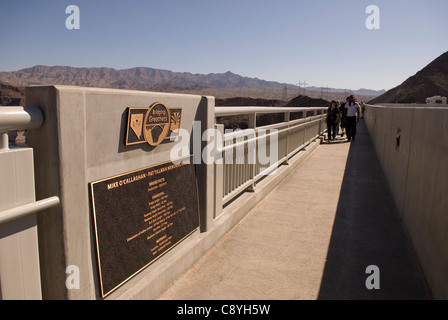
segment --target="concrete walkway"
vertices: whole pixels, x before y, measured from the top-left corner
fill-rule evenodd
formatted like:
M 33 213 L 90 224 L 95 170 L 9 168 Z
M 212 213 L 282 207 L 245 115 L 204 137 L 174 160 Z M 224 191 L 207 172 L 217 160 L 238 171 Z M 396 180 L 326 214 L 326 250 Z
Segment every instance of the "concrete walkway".
M 159 299 L 192 300 L 216 300 L 255 299 L 259 300 L 330 299 L 428 299 L 427 292 L 404 230 L 395 208 L 383 174 L 363 121 L 359 125 L 356 141 L 348 143 L 342 138 L 330 144 L 324 142 L 276 188 L 198 262 L 163 294 Z M 367 290 L 366 285 L 366 267 L 376 265 L 379 269 L 380 290 Z

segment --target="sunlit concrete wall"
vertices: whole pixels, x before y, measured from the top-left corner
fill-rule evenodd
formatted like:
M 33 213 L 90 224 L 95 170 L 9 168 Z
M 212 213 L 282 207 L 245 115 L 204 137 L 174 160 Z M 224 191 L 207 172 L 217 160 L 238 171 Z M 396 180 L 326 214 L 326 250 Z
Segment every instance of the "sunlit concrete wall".
M 391 105 L 373 106 L 369 105 L 366 110 L 365 119 L 368 129 L 394 198 L 396 204 L 412 243 L 429 288 L 435 299 L 448 299 L 448 197 L 446 193 L 448 189 L 448 108 L 432 105 L 419 106 L 413 105 Z
M 182 128 L 192 134 L 194 120 L 203 123 L 202 131 L 214 125 L 214 98 L 194 95 L 185 95 L 137 91 L 59 86 L 38 86 L 26 88 L 27 104 L 41 109 L 44 115 L 44 122 L 41 128 L 28 132 L 29 145 L 34 149 L 36 188 L 36 198 L 42 199 L 52 196 L 60 197 L 61 205 L 47 210 L 37 216 L 42 285 L 42 295 L 44 299 L 99 299 L 99 283 L 95 240 L 88 187 L 91 182 L 165 162 L 170 158 L 171 144 L 162 144 L 153 150 L 147 144 L 125 147 L 124 142 L 127 123 L 127 107 L 137 107 L 146 108 L 156 102 L 162 102 L 171 107 L 182 107 Z M 182 243 L 111 295 L 110 299 L 128 298 L 143 299 L 155 294 L 202 255 L 203 251 L 194 247 L 201 235 L 198 230 Z M 213 170 L 214 166 L 197 165 L 197 174 L 201 228 L 208 228 L 208 222 L 213 219 Z M 66 269 L 69 265 L 79 267 L 79 288 L 72 289 L 66 286 Z

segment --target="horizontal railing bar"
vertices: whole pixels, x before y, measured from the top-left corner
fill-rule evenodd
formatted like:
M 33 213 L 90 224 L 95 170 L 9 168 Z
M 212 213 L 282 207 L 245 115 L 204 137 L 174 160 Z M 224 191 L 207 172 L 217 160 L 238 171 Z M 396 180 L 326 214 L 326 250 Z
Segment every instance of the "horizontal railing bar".
M 28 215 L 34 213 L 53 207 L 59 204 L 61 200 L 55 196 L 49 198 L 28 204 L 0 212 L 0 224 L 1 224 L 23 217 Z
M 43 116 L 42 112 L 39 108 L 35 107 L 28 107 L 20 106 L 16 107 L 0 106 L 0 131 L 20 130 L 35 129 L 39 128 L 43 122 Z
M 230 144 L 222 148 L 217 148 L 216 151 L 218 154 L 226 151 L 249 143 L 252 142 L 270 137 L 271 135 L 278 134 L 278 131 L 274 132 L 273 132 L 262 135 L 264 136 L 259 136 L 235 143 L 236 144 Z
M 312 116 L 304 118 L 283 122 L 273 124 L 269 125 L 261 126 L 254 128 L 250 128 L 238 130 L 229 129 L 230 132 L 225 132 L 225 137 L 229 139 L 231 139 L 234 137 L 245 136 L 246 132 L 250 132 L 254 130 L 260 130 L 258 129 L 267 130 L 275 129 L 287 126 L 289 125 L 290 126 L 298 124 L 308 124 L 313 122 L 319 120 L 325 116 L 323 115 L 318 115 L 316 116 Z
M 250 106 L 240 107 L 234 106 L 236 107 L 215 107 L 215 116 L 225 116 L 247 114 L 260 113 L 274 113 L 297 112 L 302 112 L 323 110 L 327 110 L 329 107 L 321 107 L 303 108 L 295 107 L 297 108 L 289 107 L 266 107 Z
M 270 130 L 284 127 L 289 126 L 290 129 L 304 125 L 310 124 L 320 120 L 325 116 L 322 115 L 316 115 L 318 116 L 314 116 L 296 120 L 293 120 L 288 122 L 284 122 L 258 127 L 257 126 L 256 130 L 262 129 L 263 130 Z M 284 131 L 288 129 L 286 129 L 279 129 Z
M 246 129 L 238 130 L 233 130 L 229 132 L 223 134 L 225 140 L 229 140 L 234 138 L 238 138 L 244 136 L 248 136 L 246 135 L 256 133 L 255 129 L 256 130 L 260 128 L 250 128 Z
M 279 166 L 287 160 L 288 160 L 288 157 L 286 156 L 277 161 L 277 162 L 273 164 L 269 167 L 265 168 L 257 174 L 257 175 L 253 178 L 257 180 L 264 176 L 271 175 L 267 173 L 277 170 Z
M 247 189 L 252 185 L 253 185 L 253 180 L 255 179 L 252 179 L 245 182 L 240 186 L 233 190 L 228 194 L 224 196 L 222 201 L 224 205 L 231 200 L 237 195 L 240 193 L 241 193 Z

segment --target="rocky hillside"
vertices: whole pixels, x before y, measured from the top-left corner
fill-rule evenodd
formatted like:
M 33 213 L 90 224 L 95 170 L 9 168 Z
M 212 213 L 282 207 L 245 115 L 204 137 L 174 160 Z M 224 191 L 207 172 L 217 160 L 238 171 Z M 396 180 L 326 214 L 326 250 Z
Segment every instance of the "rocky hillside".
M 247 98 L 241 97 L 233 97 L 235 98 L 220 99 L 216 99 L 215 101 L 215 105 L 218 106 L 256 106 L 273 107 L 284 106 L 286 102 L 281 100 L 269 99 L 254 98 L 246 97 Z
M 432 62 L 416 74 L 408 79 L 400 85 L 388 91 L 382 95 L 370 101 L 371 104 L 388 103 L 425 103 L 426 98 L 438 95 L 444 96 L 448 96 L 448 52 L 446 52 Z
M 0 105 L 7 106 L 21 106 L 25 105 L 25 99 L 24 88 L 22 87 L 18 87 L 10 85 L 3 83 L 0 82 Z
M 329 105 L 329 101 L 323 99 L 317 98 L 312 98 L 307 96 L 299 95 L 287 103 L 286 103 L 285 107 L 328 107 Z
M 216 106 L 254 106 L 277 107 L 291 107 L 301 109 L 299 108 L 312 107 L 328 107 L 330 102 L 322 99 L 315 99 L 307 96 L 299 95 L 288 102 L 277 100 L 257 99 L 238 97 L 239 98 L 221 99 L 216 99 Z M 248 116 L 244 115 L 238 115 L 234 116 L 217 117 L 217 123 L 224 124 L 225 129 L 248 129 Z M 284 120 L 284 113 L 274 114 L 257 115 L 257 126 L 263 126 L 285 121 Z M 302 115 L 295 113 L 291 113 L 291 120 L 299 119 Z

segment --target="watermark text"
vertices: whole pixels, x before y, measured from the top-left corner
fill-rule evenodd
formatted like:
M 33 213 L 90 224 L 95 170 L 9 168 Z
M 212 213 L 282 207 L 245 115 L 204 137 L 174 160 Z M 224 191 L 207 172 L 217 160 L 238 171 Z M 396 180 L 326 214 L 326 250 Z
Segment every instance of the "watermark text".
M 74 30 L 72 29 L 79 30 L 80 28 L 80 10 L 78 6 L 74 5 L 71 5 L 66 8 L 66 14 L 70 15 L 66 18 L 65 25 L 68 30 Z
M 379 30 L 380 28 L 380 10 L 378 6 L 374 5 L 369 5 L 366 9 L 366 14 L 369 14 L 365 22 L 366 28 L 369 30 Z

